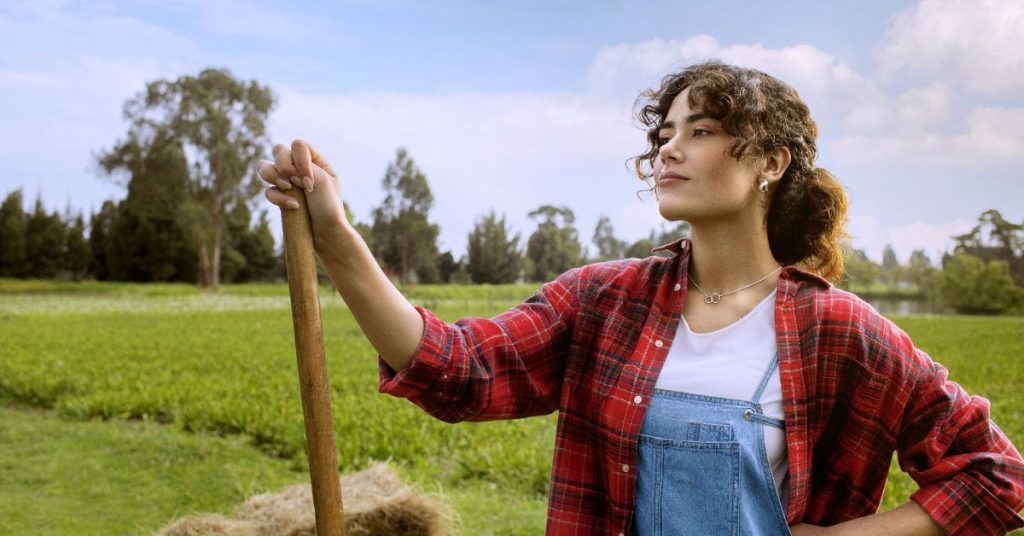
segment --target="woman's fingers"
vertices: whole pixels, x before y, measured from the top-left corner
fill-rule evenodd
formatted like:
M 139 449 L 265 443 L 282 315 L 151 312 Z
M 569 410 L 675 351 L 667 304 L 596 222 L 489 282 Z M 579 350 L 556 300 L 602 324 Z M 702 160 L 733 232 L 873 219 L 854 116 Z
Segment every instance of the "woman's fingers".
M 302 188 L 304 187 L 300 174 L 294 165 L 291 150 L 286 146 L 282 144 L 276 144 L 273 149 L 274 162 L 274 166 L 282 178 L 290 182 L 295 186 Z M 311 189 L 306 187 L 307 190 Z
M 259 160 L 257 167 L 257 174 L 261 179 L 270 184 L 276 186 L 282 190 L 289 190 L 292 186 L 290 182 L 283 177 L 278 171 L 274 163 L 267 160 Z
M 276 187 L 272 187 L 267 189 L 265 194 L 267 199 L 272 203 L 282 208 L 294 209 L 300 207 L 297 201 Z
M 303 177 L 308 177 L 315 180 L 314 166 L 318 167 L 336 179 L 337 175 L 326 158 L 309 143 L 301 139 L 297 139 L 292 142 L 291 151 L 293 164 Z M 307 190 L 313 191 L 308 186 Z
M 260 160 L 257 166 L 257 175 L 273 187 L 266 191 L 267 200 L 283 208 L 293 208 L 294 199 L 283 193 L 293 187 L 300 187 L 312 194 L 316 182 L 336 182 L 337 176 L 330 164 L 317 150 L 303 140 L 297 139 L 292 142 L 291 147 L 277 143 L 273 148 L 274 161 Z

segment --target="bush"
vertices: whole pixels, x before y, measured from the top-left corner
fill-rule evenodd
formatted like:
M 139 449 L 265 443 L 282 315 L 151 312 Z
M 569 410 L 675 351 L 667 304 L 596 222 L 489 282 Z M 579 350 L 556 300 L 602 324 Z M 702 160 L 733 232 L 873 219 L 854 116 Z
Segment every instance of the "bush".
M 946 259 L 938 281 L 939 292 L 943 301 L 960 313 L 971 314 L 1003 314 L 1018 307 L 1024 300 L 1024 290 L 1018 287 L 1010 275 L 1008 263 L 1004 261 L 991 261 L 987 263 L 977 257 L 962 253 L 958 253 Z

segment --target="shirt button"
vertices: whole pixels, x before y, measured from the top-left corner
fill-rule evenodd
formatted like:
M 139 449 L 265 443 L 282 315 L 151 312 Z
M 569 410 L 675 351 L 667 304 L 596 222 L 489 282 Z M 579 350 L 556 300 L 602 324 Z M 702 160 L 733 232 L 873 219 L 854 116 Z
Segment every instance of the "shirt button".
M 631 467 L 627 464 L 623 464 L 620 469 L 624 472 L 629 472 L 630 468 Z
M 639 396 L 635 396 L 633 400 L 635 404 L 640 404 L 642 401 L 643 400 L 641 396 L 637 395 Z
M 681 284 L 677 283 L 676 285 L 675 283 L 674 289 L 675 291 L 679 291 L 681 288 Z
M 655 346 L 659 348 L 663 347 L 664 345 L 663 341 L 659 340 L 656 340 L 655 342 Z

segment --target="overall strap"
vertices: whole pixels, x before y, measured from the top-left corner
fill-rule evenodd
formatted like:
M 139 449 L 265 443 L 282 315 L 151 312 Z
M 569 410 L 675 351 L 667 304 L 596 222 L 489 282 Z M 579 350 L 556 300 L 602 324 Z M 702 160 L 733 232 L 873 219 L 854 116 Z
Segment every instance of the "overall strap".
M 761 379 L 760 383 L 751 400 L 753 402 L 758 403 L 767 385 L 770 378 L 778 365 L 779 361 L 778 351 L 776 351 L 771 361 L 767 370 Z

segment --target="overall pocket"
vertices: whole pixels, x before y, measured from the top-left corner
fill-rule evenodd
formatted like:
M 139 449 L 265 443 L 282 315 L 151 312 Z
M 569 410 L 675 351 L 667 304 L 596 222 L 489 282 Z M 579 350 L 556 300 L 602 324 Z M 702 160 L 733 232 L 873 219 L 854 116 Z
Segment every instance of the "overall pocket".
M 644 532 L 656 535 L 699 534 L 738 535 L 739 523 L 740 443 L 733 440 L 732 428 L 729 424 L 689 423 L 682 431 L 688 439 L 670 439 L 640 434 L 639 443 L 646 478 L 640 493 L 649 496 L 637 498 L 649 502 L 648 508 L 643 508 L 650 519 L 637 520 L 652 529 Z

